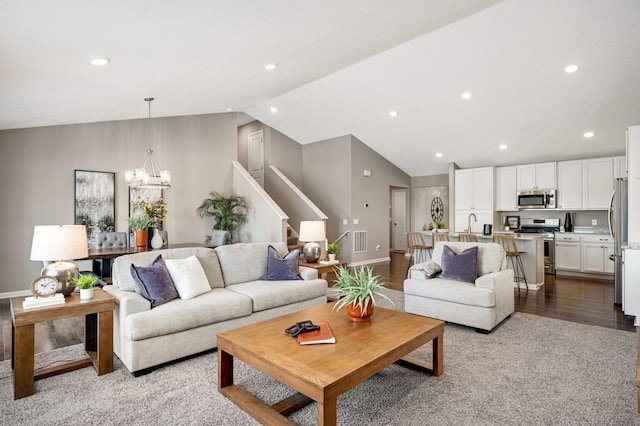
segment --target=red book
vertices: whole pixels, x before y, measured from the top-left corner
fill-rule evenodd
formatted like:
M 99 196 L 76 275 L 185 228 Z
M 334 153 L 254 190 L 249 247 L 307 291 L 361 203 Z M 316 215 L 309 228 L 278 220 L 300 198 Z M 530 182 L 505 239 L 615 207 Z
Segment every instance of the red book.
M 314 344 L 335 343 L 336 341 L 335 337 L 331 328 L 328 322 L 324 322 L 319 324 L 320 328 L 321 329 L 317 330 L 299 334 L 298 339 L 299 344 L 304 345 Z

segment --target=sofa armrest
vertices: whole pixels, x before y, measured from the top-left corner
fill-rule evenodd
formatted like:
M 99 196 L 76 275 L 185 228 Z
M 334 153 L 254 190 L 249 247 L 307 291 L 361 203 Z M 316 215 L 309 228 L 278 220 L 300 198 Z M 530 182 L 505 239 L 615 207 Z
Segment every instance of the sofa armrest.
M 318 273 L 317 269 L 301 266 L 299 268 L 299 274 L 302 279 L 306 281 L 313 280 L 318 278 Z
M 103 286 L 103 290 L 115 298 L 119 309 L 119 316 L 123 319 L 129 315 L 139 312 L 147 311 L 151 309 L 151 302 L 147 300 L 140 295 L 134 292 L 121 289 L 112 285 Z
M 504 270 L 484 275 L 477 278 L 475 282 L 476 287 L 494 290 L 495 291 L 504 291 L 504 289 L 508 289 L 511 292 L 513 292 L 513 270 L 509 269 Z

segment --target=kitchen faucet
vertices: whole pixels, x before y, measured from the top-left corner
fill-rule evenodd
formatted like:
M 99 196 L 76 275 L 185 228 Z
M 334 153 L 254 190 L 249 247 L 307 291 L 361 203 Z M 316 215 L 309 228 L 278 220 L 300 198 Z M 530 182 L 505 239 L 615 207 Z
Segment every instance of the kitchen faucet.
M 472 230 L 471 219 L 473 216 L 474 222 L 477 222 L 477 218 L 475 214 L 473 212 L 469 214 L 468 219 L 468 224 L 467 233 L 472 233 Z

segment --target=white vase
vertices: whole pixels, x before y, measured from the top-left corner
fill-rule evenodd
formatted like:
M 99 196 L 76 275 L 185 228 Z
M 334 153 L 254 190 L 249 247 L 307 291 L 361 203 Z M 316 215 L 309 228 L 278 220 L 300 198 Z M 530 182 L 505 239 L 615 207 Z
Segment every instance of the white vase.
M 154 228 L 154 234 L 151 240 L 151 247 L 154 249 L 158 249 L 162 247 L 164 243 L 163 239 L 159 232 L 157 228 Z
M 332 262 L 335 261 L 336 257 L 336 254 L 330 254 L 332 253 L 328 254 L 329 260 L 330 261 Z
M 80 299 L 91 299 L 93 296 L 93 288 L 88 288 L 90 289 L 80 289 Z

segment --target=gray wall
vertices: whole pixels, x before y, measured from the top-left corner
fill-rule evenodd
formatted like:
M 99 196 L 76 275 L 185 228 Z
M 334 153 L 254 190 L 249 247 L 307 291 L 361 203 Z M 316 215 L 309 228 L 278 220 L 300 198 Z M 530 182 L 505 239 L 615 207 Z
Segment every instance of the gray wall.
M 421 231 L 424 223 L 430 220 L 430 206 L 422 205 L 419 203 L 416 197 L 420 191 L 430 187 L 449 187 L 449 174 L 440 174 L 442 175 L 419 176 L 411 178 L 411 231 Z M 449 208 L 445 213 L 444 221 L 449 227 L 449 211 L 451 210 L 449 206 L 449 199 L 443 200 L 445 205 Z
M 366 263 L 373 260 L 388 258 L 389 254 L 389 196 L 391 187 L 410 187 L 410 177 L 353 136 L 344 136 L 303 146 L 303 159 L 304 191 L 329 218 L 327 222 L 327 233 L 329 241 L 334 240 L 346 230 L 367 230 L 368 244 L 366 253 L 351 254 L 353 235 L 342 241 L 338 258 L 349 263 Z M 371 177 L 363 177 L 363 169 L 371 170 Z M 345 219 L 349 222 L 346 226 L 342 223 Z M 354 219 L 359 220 L 357 225 L 353 223 Z M 410 207 L 407 201 L 407 212 Z M 370 207 L 364 207 L 366 202 Z
M 34 224 L 72 224 L 74 216 L 74 169 L 116 172 L 116 231 L 127 230 L 128 204 L 128 188 L 124 180 L 124 170 L 142 166 L 147 145 L 151 145 L 158 165 L 172 172 L 172 187 L 164 192 L 169 207 L 165 228 L 168 232 L 170 243 L 191 242 L 203 242 L 205 235 L 210 232 L 210 225 L 197 216 L 195 209 L 210 191 L 215 190 L 225 193 L 231 192 L 231 161 L 237 158 L 237 124 L 236 113 L 161 118 L 119 121 L 0 131 L 0 180 L 5 183 L 0 191 L 0 225 L 5 243 L 0 248 L 0 268 L 3 272 L 0 282 L 0 293 L 27 290 L 31 281 L 39 274 L 42 263 L 29 260 Z

